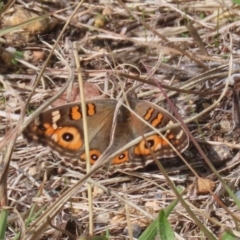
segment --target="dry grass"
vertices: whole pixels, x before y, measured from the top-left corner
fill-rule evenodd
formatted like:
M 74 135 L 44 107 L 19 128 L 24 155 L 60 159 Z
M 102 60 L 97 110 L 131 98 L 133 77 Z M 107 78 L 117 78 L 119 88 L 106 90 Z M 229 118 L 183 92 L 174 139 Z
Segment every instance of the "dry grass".
M 224 180 L 235 194 L 238 190 L 239 148 L 239 94 L 238 79 L 239 65 L 239 24 L 240 7 L 234 6 L 230 0 L 218 1 L 127 1 L 123 3 L 119 0 L 111 4 L 95 2 L 91 3 L 84 2 L 79 9 L 69 3 L 31 3 L 27 6 L 40 15 L 50 14 L 53 19 L 57 20 L 54 27 L 27 43 L 9 40 L 1 45 L 1 107 L 0 111 L 1 141 L 0 163 L 4 163 L 1 170 L 0 202 L 3 207 L 11 206 L 8 220 L 7 239 L 12 239 L 19 230 L 24 234 L 21 239 L 66 239 L 65 230 L 76 236 L 89 233 L 89 210 L 86 180 L 94 185 L 92 190 L 94 235 L 110 231 L 110 239 L 125 239 L 129 226 L 135 238 L 156 218 L 159 211 L 169 205 L 176 197 L 174 191 L 161 173 L 154 164 L 136 173 L 126 173 L 123 168 L 120 175 L 96 174 L 91 178 L 60 163 L 60 158 L 44 147 L 28 145 L 21 135 L 13 142 L 17 134 L 27 123 L 21 124 L 25 106 L 32 90 L 33 94 L 28 107 L 28 113 L 32 113 L 36 108 L 51 105 L 48 101 L 53 96 L 58 99 L 56 105 L 65 104 L 68 95 L 72 95 L 70 101 L 78 99 L 80 90 L 71 81 L 77 78 L 78 73 L 74 61 L 74 51 L 77 51 L 81 61 L 82 75 L 85 82 L 84 92 L 87 98 L 106 98 L 106 94 L 116 98 L 123 87 L 127 89 L 138 84 L 137 92 L 139 98 L 157 103 L 172 112 L 162 92 L 162 88 L 177 108 L 192 134 L 191 141 L 197 145 L 191 144 L 184 156 L 193 169 L 189 170 L 187 166 L 177 159 L 166 159 L 163 163 L 172 182 L 186 189 L 183 199 L 190 210 L 179 203 L 168 218 L 177 239 L 210 239 L 192 216 L 191 211 L 216 239 L 228 228 L 238 232 L 238 224 L 240 213 L 236 200 L 228 195 Z M 216 187 L 214 192 L 198 195 L 196 176 L 210 179 L 215 182 Z M 14 47 L 25 54 L 23 59 L 14 59 L 19 63 L 14 65 L 5 58 L 7 46 Z M 69 90 L 59 98 L 57 94 L 64 92 L 63 86 Z M 21 219 L 25 221 L 30 218 L 28 226 L 22 224 Z M 217 167 L 217 172 L 210 167 L 211 162 Z M 69 22 L 69 17 L 75 9 L 76 13 Z M 65 23 L 67 29 L 61 34 Z M 11 155 L 11 145 L 15 147 Z M 74 41 L 77 49 L 72 48 Z M 20 6 L 24 2 L 13 4 Z M 17 34 L 17 40 L 22 38 Z M 49 58 L 51 50 L 53 55 Z M 202 153 L 198 145 L 203 149 Z

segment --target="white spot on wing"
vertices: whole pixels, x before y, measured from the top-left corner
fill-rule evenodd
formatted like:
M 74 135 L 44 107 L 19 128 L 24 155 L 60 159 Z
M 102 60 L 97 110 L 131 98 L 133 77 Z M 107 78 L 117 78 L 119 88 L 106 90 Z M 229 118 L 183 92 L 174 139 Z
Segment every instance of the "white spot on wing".
M 36 118 L 34 122 L 35 125 L 39 126 L 40 125 L 39 118 Z
M 161 149 L 162 148 L 162 144 L 160 143 L 158 143 L 155 149 L 156 150 Z
M 169 120 L 168 125 L 167 123 L 166 127 L 169 127 L 173 125 L 175 123 L 171 120 Z
M 61 118 L 61 114 L 60 114 L 59 110 L 55 110 L 57 111 L 52 112 L 52 122 L 55 123 Z
M 54 142 L 57 142 L 58 141 L 57 134 L 53 134 L 51 137 Z
M 176 137 L 176 139 L 180 139 L 183 135 L 184 134 L 183 130 L 181 130 Z

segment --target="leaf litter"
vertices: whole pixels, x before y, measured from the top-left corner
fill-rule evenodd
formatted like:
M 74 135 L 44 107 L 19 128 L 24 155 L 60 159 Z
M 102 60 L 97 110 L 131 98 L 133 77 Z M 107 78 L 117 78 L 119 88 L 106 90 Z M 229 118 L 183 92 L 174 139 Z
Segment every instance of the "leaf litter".
M 145 1 L 116 1 L 111 4 L 98 1 L 92 3 L 84 2 L 71 21 L 48 64 L 40 81 L 35 89 L 26 113 L 31 113 L 53 96 L 57 94 L 69 77 L 69 69 L 63 59 L 69 64 L 71 71 L 77 79 L 72 50 L 72 42 L 76 42 L 78 55 L 81 60 L 82 74 L 85 84 L 84 88 L 87 99 L 96 98 L 117 97 L 123 85 L 126 90 L 138 83 L 137 93 L 140 98 L 156 103 L 173 113 L 157 83 L 178 88 L 177 92 L 168 88 L 164 89 L 183 119 L 188 121 L 187 126 L 207 156 L 236 195 L 238 190 L 239 150 L 238 102 L 239 91 L 238 80 L 239 64 L 239 20 L 240 8 L 229 1 L 218 2 L 214 1 L 161 1 Z M 126 173 L 123 168 L 120 173 L 110 176 L 106 173 L 93 175 L 94 183 L 101 185 L 93 188 L 93 210 L 94 236 L 110 232 L 110 239 L 126 239 L 127 227 L 132 226 L 136 240 L 142 232 L 157 216 L 160 210 L 168 206 L 177 197 L 155 164 L 135 173 Z M 1 162 L 4 158 L 4 150 L 19 119 L 21 106 L 15 94 L 26 100 L 35 82 L 35 77 L 39 72 L 63 26 L 76 7 L 70 3 L 26 3 L 14 3 L 13 7 L 23 9 L 29 13 L 34 12 L 34 16 L 48 15 L 58 24 L 50 31 L 29 31 L 24 28 L 15 35 L 3 35 L 0 51 L 2 81 L 10 85 L 14 93 L 1 84 L 0 134 L 1 140 Z M 61 164 L 59 157 L 46 147 L 29 145 L 20 135 L 15 143 L 8 172 L 7 186 L 9 206 L 14 207 L 24 221 L 30 214 L 30 210 L 35 205 L 30 226 L 34 225 L 35 218 L 46 215 L 45 209 L 49 206 L 54 206 L 56 199 L 83 177 L 83 173 Z M 215 238 L 222 236 L 227 228 L 237 231 L 235 223 L 240 213 L 236 202 L 229 195 L 217 176 L 209 167 L 193 143 L 183 154 L 196 173 L 198 177 L 178 158 L 162 160 L 162 163 L 174 185 L 184 187 L 187 192 L 183 197 L 193 212 Z M 26 240 L 37 236 L 41 239 L 71 239 L 64 230 L 75 236 L 88 235 L 89 223 L 88 195 L 86 186 L 82 185 L 73 196 L 69 196 L 60 209 L 50 220 L 53 225 L 42 223 L 43 228 L 35 233 L 26 232 Z M 202 234 L 203 229 L 191 218 L 188 211 L 179 203 L 168 218 L 175 235 L 184 239 L 203 239 Z M 70 101 L 78 101 L 79 89 L 75 82 L 53 105 L 62 105 Z M 8 222 L 12 226 L 7 229 L 6 237 L 11 240 L 17 231 L 21 231 L 22 227 L 15 212 L 10 212 Z M 7 51 L 8 46 L 23 53 L 22 59 L 16 58 L 17 64 L 8 60 L 17 56 Z M 12 14 L 10 8 L 10 13 L 2 13 L 2 28 L 4 19 Z M 22 32 L 33 36 L 21 37 Z M 232 77 L 226 90 L 228 76 Z M 130 208 L 127 212 L 124 204 L 129 204 Z M 126 183 L 126 192 L 121 186 Z M 225 88 L 226 94 L 220 98 Z M 134 231 L 139 227 L 142 231 Z M 214 103 L 220 99 L 215 107 Z

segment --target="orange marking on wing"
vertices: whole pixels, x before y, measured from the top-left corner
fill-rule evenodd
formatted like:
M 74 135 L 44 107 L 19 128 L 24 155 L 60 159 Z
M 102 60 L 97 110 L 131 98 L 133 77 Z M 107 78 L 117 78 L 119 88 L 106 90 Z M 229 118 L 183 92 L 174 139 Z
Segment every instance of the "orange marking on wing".
M 71 118 L 71 119 L 76 120 L 78 120 L 82 118 L 82 114 L 81 114 L 79 106 L 75 106 L 71 108 L 71 114 L 70 112 Z
M 154 127 L 158 126 L 162 121 L 163 117 L 163 114 L 159 113 L 158 113 L 157 117 L 151 122 L 151 125 Z
M 129 156 L 128 151 L 124 151 L 123 153 L 116 157 L 112 160 L 112 164 L 119 164 L 129 161 Z
M 34 125 L 29 127 L 31 127 L 30 131 L 31 129 L 31 133 L 32 132 L 40 131 L 38 127 L 39 126 Z
M 147 155 L 151 154 L 151 151 L 154 151 L 161 148 L 164 144 L 162 138 L 157 135 L 153 135 L 149 137 L 148 137 L 137 144 L 134 149 L 134 153 L 137 155 Z M 149 146 L 147 146 L 147 144 L 148 142 Z
M 174 142 L 175 147 L 176 146 L 180 145 L 180 142 L 177 138 Z
M 87 104 L 88 109 L 87 110 L 87 115 L 90 116 L 94 115 L 96 112 L 95 105 L 93 104 Z
M 52 126 L 51 124 L 47 123 L 46 123 L 43 125 L 46 130 L 45 130 L 44 134 L 48 136 L 51 136 L 54 132 L 55 131 Z
M 76 128 L 72 127 L 62 127 L 64 128 L 60 128 L 56 129 L 52 135 L 52 139 L 64 148 L 73 150 L 77 150 L 81 148 L 83 144 L 83 142 L 82 137 L 80 133 Z
M 147 122 L 151 117 L 154 110 L 153 108 L 149 108 L 147 112 L 144 117 L 144 118 Z
M 168 134 L 167 137 L 168 141 L 169 140 L 175 139 L 175 135 L 173 134 Z
M 98 159 L 101 155 L 101 152 L 98 150 L 90 150 L 90 164 L 93 165 Z M 80 156 L 80 160 L 81 158 L 82 160 L 86 161 L 86 153 L 84 153 Z
M 167 135 L 167 138 L 169 141 L 170 142 L 176 146 L 178 146 L 176 145 L 180 142 L 176 139 L 176 136 L 175 135 L 170 133 L 170 134 Z
M 162 140 L 162 145 L 166 147 L 167 146 L 169 146 L 169 143 L 163 139 Z

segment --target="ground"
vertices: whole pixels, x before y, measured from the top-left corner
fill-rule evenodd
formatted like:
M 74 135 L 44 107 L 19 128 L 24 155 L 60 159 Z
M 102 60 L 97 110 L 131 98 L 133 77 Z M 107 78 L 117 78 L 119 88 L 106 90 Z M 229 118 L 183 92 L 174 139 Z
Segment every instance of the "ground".
M 231 1 L 123 1 L 119 0 L 110 2 L 97 1 L 71 2 L 8 2 L 1 10 L 0 80 L 1 88 L 0 130 L 1 164 L 0 201 L 3 209 L 9 207 L 5 239 L 13 239 L 21 231 L 21 239 L 76 239 L 82 236 L 105 236 L 109 239 L 158 239 L 143 233 L 147 227 L 151 228 L 164 239 L 163 229 L 172 229 L 175 235 L 168 234 L 166 239 L 235 239 L 239 236 L 238 223 L 240 214 L 238 199 L 240 115 L 239 96 L 239 22 L 240 7 Z M 139 101 L 146 101 L 144 106 L 152 106 L 160 115 L 151 115 L 151 119 L 160 122 L 163 127 L 178 123 L 177 127 L 162 132 L 181 153 L 181 157 L 169 157 L 173 151 L 170 147 L 167 154 L 154 149 L 156 156 L 143 159 L 131 158 L 130 164 L 123 163 L 114 165 L 109 164 L 113 153 L 102 156 L 98 162 L 99 169 L 86 175 L 85 166 L 74 159 L 74 149 L 67 157 L 63 147 L 56 148 L 53 140 L 46 140 L 46 134 L 52 133 L 57 126 L 62 131 L 71 124 L 69 119 L 80 118 L 82 132 L 82 105 L 71 102 L 79 102 L 84 95 L 87 102 L 87 115 L 98 114 L 94 120 L 88 116 L 88 135 L 91 147 L 96 146 L 104 150 L 109 146 L 116 147 L 118 160 L 124 159 L 136 143 L 130 132 L 138 126 L 137 136 L 142 137 L 141 131 L 148 132 L 146 125 L 139 121 L 134 125 L 134 115 L 124 108 L 118 108 L 118 103 L 124 100 L 125 93 L 130 92 L 135 101 L 127 95 L 131 108 L 137 112 Z M 164 208 L 167 220 L 158 220 L 164 228 L 160 230 L 153 224 Z M 46 125 L 36 126 L 48 119 L 54 120 L 53 128 L 46 129 Z M 79 144 L 78 133 L 64 135 L 65 140 L 78 139 L 74 144 Z M 114 118 L 117 119 L 115 134 L 110 133 L 114 130 Z M 53 118 L 52 111 L 43 113 L 55 106 Z M 98 151 L 90 155 L 98 158 Z M 30 143 L 21 134 L 23 130 Z M 92 137 L 99 133 L 97 141 Z M 145 152 L 149 150 L 144 141 Z M 165 141 L 161 136 L 160 141 L 164 145 Z M 147 139 L 150 145 L 155 141 Z M 115 140 L 112 146 L 110 137 Z M 87 156 L 80 154 L 82 159 Z M 182 147 L 177 147 L 185 141 Z

